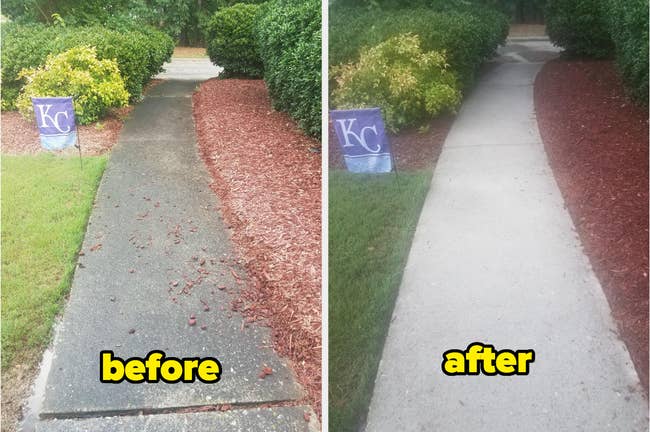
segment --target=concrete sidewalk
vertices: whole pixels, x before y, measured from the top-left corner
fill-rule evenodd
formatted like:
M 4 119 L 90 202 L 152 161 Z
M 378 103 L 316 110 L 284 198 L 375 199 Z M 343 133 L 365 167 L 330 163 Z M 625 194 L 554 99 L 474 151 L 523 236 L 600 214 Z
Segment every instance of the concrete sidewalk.
M 553 48 L 541 41 L 505 47 L 499 60 L 482 78 L 464 104 L 442 150 L 414 238 L 376 380 L 366 431 L 490 431 L 648 431 L 647 403 L 626 348 L 617 335 L 608 304 L 582 248 L 546 158 L 537 127 L 533 105 L 533 81 L 542 64 L 534 61 L 553 55 Z M 445 376 L 440 368 L 445 350 L 464 349 L 474 341 L 492 344 L 499 350 L 535 349 L 536 357 L 528 376 Z
M 193 123 L 191 95 L 198 81 L 167 81 L 155 87 L 135 109 L 126 124 L 111 157 L 98 192 L 72 286 L 70 299 L 55 337 L 54 354 L 37 431 L 98 431 L 111 430 L 204 431 L 269 430 L 310 430 L 316 427 L 316 416 L 311 414 L 312 423 L 305 421 L 304 413 L 311 413 L 310 408 L 296 403 L 304 396 L 290 369 L 273 351 L 268 329 L 244 322 L 242 316 L 231 310 L 231 301 L 237 297 L 239 286 L 230 266 L 231 251 L 227 231 L 220 220 L 216 197 L 209 187 L 211 181 L 197 152 Z M 143 357 L 151 350 L 163 350 L 168 357 L 216 357 L 222 364 L 222 379 L 217 383 L 102 384 L 99 380 L 99 358 L 101 350 L 113 350 L 120 358 Z M 186 408 L 215 406 L 222 404 L 232 405 L 231 411 L 196 414 L 188 413 Z M 274 372 L 261 380 L 259 376 L 266 365 Z M 196 315 L 196 325 L 189 326 L 190 315 Z
M 163 65 L 164 71 L 157 75 L 155 79 L 171 80 L 194 81 L 202 81 L 216 77 L 223 71 L 223 68 L 214 65 L 208 57 L 200 58 L 182 58 L 174 57 L 168 62 Z

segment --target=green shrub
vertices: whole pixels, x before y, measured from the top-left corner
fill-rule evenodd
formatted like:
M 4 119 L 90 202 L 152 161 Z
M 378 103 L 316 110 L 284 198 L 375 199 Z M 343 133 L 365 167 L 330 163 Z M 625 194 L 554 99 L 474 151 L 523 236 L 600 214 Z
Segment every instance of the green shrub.
M 419 37 L 415 35 L 402 35 L 391 38 L 375 47 L 361 53 L 359 62 L 342 66 L 338 78 L 338 85 L 333 94 L 333 102 L 336 108 L 350 108 L 381 107 L 386 125 L 391 130 L 396 131 L 404 127 L 415 125 L 444 112 L 453 112 L 460 102 L 461 97 L 456 78 L 449 68 L 443 53 L 433 51 L 424 53 L 420 47 Z
M 613 46 L 604 14 L 605 10 L 600 0 L 549 0 L 546 9 L 546 29 L 550 39 L 553 43 L 564 48 L 570 56 L 584 56 L 596 58 L 605 58 L 613 55 Z
M 452 2 L 446 6 L 391 9 L 382 8 L 334 7 L 330 14 L 330 44 L 329 56 L 331 65 L 357 61 L 361 48 L 374 46 L 393 36 L 409 33 L 419 35 L 423 51 L 444 51 L 453 71 L 457 74 L 462 88 L 468 87 L 473 83 L 475 74 L 481 64 L 492 55 L 495 49 L 504 42 L 509 30 L 508 20 L 504 15 L 492 9 L 464 2 L 465 6 L 457 6 L 453 11 L 450 7 L 456 3 Z
M 287 111 L 305 132 L 314 136 L 321 136 L 321 2 L 317 0 L 273 0 L 265 5 L 264 10 L 256 26 L 256 32 L 259 50 L 264 66 L 264 77 L 275 109 Z
M 18 76 L 23 68 L 37 67 L 42 64 L 51 51 L 50 47 L 60 30 L 57 28 L 34 24 L 29 25 L 1 24 L 1 47 L 0 51 L 1 57 L 1 97 L 3 110 L 15 109 L 15 101 L 24 83 Z
M 648 74 L 649 66 L 648 60 L 649 56 L 648 48 L 649 44 L 648 0 L 602 0 L 610 33 L 615 46 L 617 64 L 632 96 L 638 101 L 644 104 L 648 104 L 648 95 L 649 89 L 648 84 L 649 78 Z
M 242 3 L 216 11 L 208 26 L 207 37 L 207 51 L 210 58 L 213 63 L 224 68 L 225 72 L 229 75 L 242 75 L 252 77 L 261 77 L 263 73 L 263 65 L 259 54 L 254 32 L 255 23 L 260 11 L 260 5 Z
M 98 60 L 95 48 L 87 47 L 76 47 L 57 55 L 48 55 L 45 65 L 35 69 L 24 69 L 19 76 L 26 78 L 27 83 L 17 99 L 16 104 L 22 115 L 30 120 L 33 116 L 33 110 L 31 97 L 52 97 L 73 96 L 76 117 L 78 124 L 86 124 L 98 120 L 109 108 L 125 106 L 128 102 L 129 95 L 125 88 L 124 81 L 120 75 L 117 63 L 113 60 Z
M 140 98 L 144 85 L 156 74 L 162 70 L 162 64 L 171 58 L 174 46 L 173 40 L 168 36 L 152 28 L 142 27 L 137 30 L 111 30 L 100 26 L 82 27 L 57 27 L 37 24 L 25 25 L 2 25 L 2 50 L 1 54 L 2 72 L 2 109 L 13 109 L 16 95 L 25 82 L 18 75 L 23 68 L 34 68 L 43 64 L 49 54 L 57 54 L 78 46 L 95 46 L 98 59 L 115 59 L 132 101 Z

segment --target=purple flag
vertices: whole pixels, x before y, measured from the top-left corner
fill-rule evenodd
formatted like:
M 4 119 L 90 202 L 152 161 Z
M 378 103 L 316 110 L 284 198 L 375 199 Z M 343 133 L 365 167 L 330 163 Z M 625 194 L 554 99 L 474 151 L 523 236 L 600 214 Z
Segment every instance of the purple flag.
M 369 109 L 343 110 L 335 110 L 330 113 L 347 168 L 350 172 L 361 173 L 386 173 L 392 171 L 392 160 L 390 147 L 386 134 L 380 108 L 371 108 Z
M 61 150 L 77 143 L 77 137 L 74 108 L 73 106 L 72 97 L 40 97 L 38 98 L 31 98 L 40 135 L 42 147 L 48 150 Z

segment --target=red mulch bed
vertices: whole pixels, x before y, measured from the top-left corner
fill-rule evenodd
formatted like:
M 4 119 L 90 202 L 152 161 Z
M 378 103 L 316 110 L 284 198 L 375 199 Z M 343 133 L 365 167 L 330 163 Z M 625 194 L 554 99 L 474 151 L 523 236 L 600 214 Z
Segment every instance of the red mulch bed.
M 77 127 L 83 156 L 93 156 L 105 154 L 116 144 L 124 122 L 133 109 L 133 104 L 126 107 L 111 110 L 109 114 L 98 122 L 88 125 Z M 12 155 L 37 154 L 43 152 L 50 152 L 41 147 L 38 131 L 35 123 L 24 118 L 17 111 L 4 111 L 0 114 L 1 128 L 1 153 Z M 143 90 L 143 95 L 162 82 L 160 79 L 151 79 Z M 78 155 L 78 150 L 72 146 L 60 152 L 63 154 Z
M 25 119 L 17 112 L 1 112 L 1 127 L 2 153 L 14 155 L 23 154 L 35 154 L 48 151 L 41 147 L 38 131 L 35 123 Z M 79 138 L 82 150 L 82 155 L 86 156 L 103 154 L 109 151 L 116 143 L 123 124 L 122 118 L 130 111 L 131 107 L 119 111 L 119 114 L 109 116 L 98 123 L 78 127 Z M 61 153 L 75 155 L 79 152 L 76 148 L 70 147 Z
M 308 150 L 321 144 L 303 134 L 287 114 L 272 110 L 265 83 L 260 80 L 215 80 L 206 81 L 194 96 L 194 116 L 201 154 L 214 180 L 212 187 L 220 198 L 224 220 L 232 229 L 232 240 L 252 280 L 242 294 L 244 315 L 256 320 L 261 319 L 272 328 L 275 349 L 282 355 L 291 359 L 297 377 L 306 390 L 311 404 L 320 416 L 321 382 L 321 156 Z
M 572 61 L 556 60 L 546 64 L 538 75 L 535 84 L 535 104 L 540 131 L 555 175 L 588 256 L 608 299 L 621 336 L 627 345 L 638 373 L 647 393 L 648 387 L 648 110 L 632 103 L 625 95 L 619 76 L 612 62 L 598 61 Z
M 395 160 L 395 164 L 398 171 L 405 170 L 430 169 L 435 165 L 447 135 L 453 123 L 454 116 L 448 115 L 434 119 L 422 130 L 417 128 L 405 129 L 396 134 L 389 133 L 389 141 Z M 329 126 L 329 167 L 340 169 L 345 168 L 344 162 L 340 147 L 332 124 Z

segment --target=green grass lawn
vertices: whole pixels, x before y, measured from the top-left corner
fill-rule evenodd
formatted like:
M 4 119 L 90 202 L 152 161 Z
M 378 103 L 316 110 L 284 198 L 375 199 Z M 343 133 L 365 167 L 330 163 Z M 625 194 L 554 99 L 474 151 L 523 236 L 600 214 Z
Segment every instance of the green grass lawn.
M 329 174 L 329 398 L 329 429 L 338 432 L 357 431 L 366 414 L 371 399 L 375 376 L 414 231 L 429 185 L 432 173 L 428 171 L 401 172 L 397 178 L 393 175 L 367 176 L 332 170 Z
M 39 360 L 42 349 L 49 343 L 53 320 L 60 310 L 70 286 L 76 262 L 76 256 L 81 246 L 95 194 L 106 163 L 106 157 L 85 157 L 82 174 L 78 158 L 55 157 L 51 155 L 27 156 L 3 156 L 1 164 L 2 236 L 2 295 L 1 318 L 2 364 L 3 372 L 17 362 L 30 363 Z

